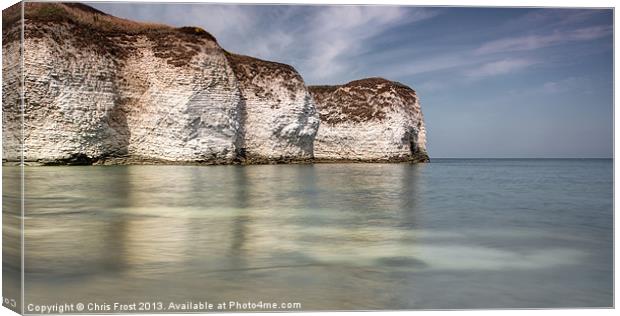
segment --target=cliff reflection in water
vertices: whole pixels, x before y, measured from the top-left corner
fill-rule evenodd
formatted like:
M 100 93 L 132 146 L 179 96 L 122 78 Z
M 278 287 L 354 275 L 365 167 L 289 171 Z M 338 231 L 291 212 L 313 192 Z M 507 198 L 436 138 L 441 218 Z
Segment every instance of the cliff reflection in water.
M 565 305 L 579 293 L 597 288 L 598 294 L 575 301 L 575 306 L 607 303 L 607 284 L 600 279 L 608 269 L 605 249 L 595 253 L 583 251 L 594 242 L 586 238 L 577 241 L 564 231 L 550 232 L 534 225 L 521 224 L 522 231 L 510 227 L 492 226 L 480 228 L 454 216 L 444 200 L 446 191 L 431 193 L 435 182 L 431 165 L 325 164 L 321 165 L 253 166 L 127 166 L 26 168 L 26 302 L 41 303 L 98 301 L 107 302 L 130 302 L 146 298 L 181 302 L 187 300 L 301 302 L 304 309 L 361 309 L 503 307 L 527 307 Z M 580 284 L 578 291 L 567 293 L 562 284 L 540 285 L 539 280 L 580 269 L 581 277 L 568 277 L 565 282 Z M 472 209 L 473 217 L 494 219 L 483 209 Z M 505 224 L 515 219 L 496 219 Z

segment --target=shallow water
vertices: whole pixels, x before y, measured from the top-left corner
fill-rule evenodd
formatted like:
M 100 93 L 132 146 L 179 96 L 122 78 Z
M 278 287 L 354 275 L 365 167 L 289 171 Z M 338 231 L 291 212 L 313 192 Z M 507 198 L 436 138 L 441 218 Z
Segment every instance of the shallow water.
M 26 167 L 25 276 L 26 304 L 140 302 L 182 302 L 186 301 L 299 302 L 302 310 L 511 308 L 564 307 L 603 307 L 612 305 L 613 267 L 612 160 L 434 160 L 429 164 L 339 164 L 244 166 L 132 166 Z M 11 174 L 10 167 L 4 167 L 5 177 Z

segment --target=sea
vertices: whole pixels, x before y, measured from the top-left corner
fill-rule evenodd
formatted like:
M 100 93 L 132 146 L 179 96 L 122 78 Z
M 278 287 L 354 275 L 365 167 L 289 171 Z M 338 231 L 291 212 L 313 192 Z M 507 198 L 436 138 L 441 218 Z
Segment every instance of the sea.
M 232 166 L 67 166 L 25 167 L 24 272 L 25 309 L 66 304 L 83 308 L 64 312 L 120 312 L 115 308 L 137 308 L 123 312 L 254 311 L 285 311 L 550 308 L 613 307 L 613 159 L 435 159 L 425 164 L 378 164 L 350 163 Z M 19 240 L 8 216 L 19 211 L 16 167 L 4 167 L 4 243 Z M 19 267 L 18 248 L 4 252 L 4 275 L 10 284 L 19 284 Z

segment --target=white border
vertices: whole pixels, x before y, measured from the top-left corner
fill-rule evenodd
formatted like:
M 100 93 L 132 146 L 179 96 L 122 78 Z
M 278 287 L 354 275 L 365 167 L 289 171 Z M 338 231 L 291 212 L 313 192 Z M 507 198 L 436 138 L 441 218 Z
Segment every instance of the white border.
M 281 1 L 275 0 L 270 1 L 258 0 L 239 0 L 233 1 L 229 0 L 211 1 L 187 0 L 169 0 L 165 1 L 159 0 L 134 0 L 130 2 L 175 2 L 188 3 L 192 2 L 215 3 L 252 3 L 275 4 L 367 4 L 433 6 L 473 6 L 496 7 L 571 7 L 594 8 L 615 8 L 615 1 L 605 0 L 591 0 L 587 1 L 569 0 L 498 0 L 494 1 L 444 0 L 422 0 L 406 1 L 386 0 L 382 1 L 376 0 L 292 0 Z M 615 313 L 612 309 L 556 309 L 552 310 L 475 310 L 451 311 L 405 311 L 371 312 L 371 314 L 382 314 L 387 313 L 400 315 L 414 313 L 418 315 L 452 315 L 456 313 L 460 315 L 479 315 L 483 314 L 518 315 L 525 313 L 529 315 L 597 315 Z M 618 41 L 618 34 L 615 23 L 615 11 L 614 13 L 614 157 L 616 157 L 617 144 L 619 133 L 615 128 L 615 121 L 618 121 L 619 115 L 615 108 L 616 101 L 619 85 L 616 79 L 617 69 L 616 60 L 618 56 L 618 51 L 615 46 Z M 614 159 L 614 305 L 618 306 L 618 297 L 615 292 L 616 271 L 618 267 L 617 253 L 615 249 L 617 238 L 615 231 L 619 220 L 615 215 L 615 197 L 619 196 L 619 189 L 615 184 L 619 174 L 615 166 L 615 158 Z M 305 315 L 368 315 L 368 312 L 324 312 L 320 313 L 314 312 L 301 312 Z M 3 10 L 18 1 L 3 1 L 0 6 Z M 113 0 L 99 1 L 83 0 L 79 2 L 129 2 L 131 1 Z M 8 309 L 0 308 L 0 314 L 10 313 Z M 301 314 L 299 313 L 261 313 L 278 315 L 287 314 Z M 227 315 L 247 315 L 247 313 L 227 313 Z M 143 315 L 179 315 L 177 314 L 139 314 Z M 2 240 L 0 233 L 0 245 Z M 0 65 L 2 60 L 0 55 Z M 0 274 L 0 284 L 2 279 Z

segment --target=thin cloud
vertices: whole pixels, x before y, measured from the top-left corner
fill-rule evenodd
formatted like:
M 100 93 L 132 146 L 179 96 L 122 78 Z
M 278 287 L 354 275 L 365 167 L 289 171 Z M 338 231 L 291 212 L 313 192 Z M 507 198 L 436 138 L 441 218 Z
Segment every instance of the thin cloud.
M 542 86 L 542 91 L 548 93 L 552 94 L 565 92 L 572 91 L 579 91 L 579 93 L 591 93 L 591 83 L 588 78 L 571 76 L 566 78 L 560 79 L 558 80 L 545 82 Z
M 568 76 L 570 77 L 560 78 L 553 80 L 547 81 L 539 85 L 534 85 L 525 89 L 514 89 L 508 92 L 512 96 L 529 97 L 533 96 L 540 97 L 544 95 L 558 97 L 566 93 L 577 93 L 581 95 L 586 94 L 592 94 L 595 89 L 591 78 L 583 76 Z
M 510 29 L 519 30 L 525 28 L 529 28 L 545 26 L 546 27 L 560 27 L 564 26 L 575 25 L 591 19 L 594 19 L 605 10 L 596 10 L 590 9 L 586 10 L 578 9 L 557 9 L 545 8 L 531 11 L 521 16 L 508 21 L 504 26 Z
M 536 63 L 535 61 L 526 59 L 502 59 L 504 60 L 495 61 L 483 64 L 480 67 L 467 71 L 466 74 L 469 78 L 480 78 L 499 75 L 510 73 L 527 67 Z
M 320 11 L 311 21 L 306 31 L 305 42 L 310 44 L 308 52 L 309 56 L 305 70 L 309 80 L 323 80 L 329 78 L 338 77 L 355 69 L 355 64 L 351 57 L 368 50 L 369 41 L 392 28 L 407 23 L 412 23 L 434 17 L 438 12 L 418 8 L 357 6 L 333 6 Z
M 422 58 L 410 61 L 405 64 L 396 63 L 386 67 L 383 73 L 389 77 L 401 77 L 419 75 L 431 73 L 458 69 L 463 67 L 470 66 L 480 63 L 480 58 L 468 58 L 471 57 L 464 53 L 452 53 L 432 57 Z
M 504 52 L 525 51 L 538 49 L 570 42 L 594 40 L 611 34 L 613 30 L 611 26 L 593 26 L 567 31 L 558 31 L 545 35 L 534 35 L 506 38 L 492 41 L 484 44 L 476 50 L 476 54 L 488 54 Z

